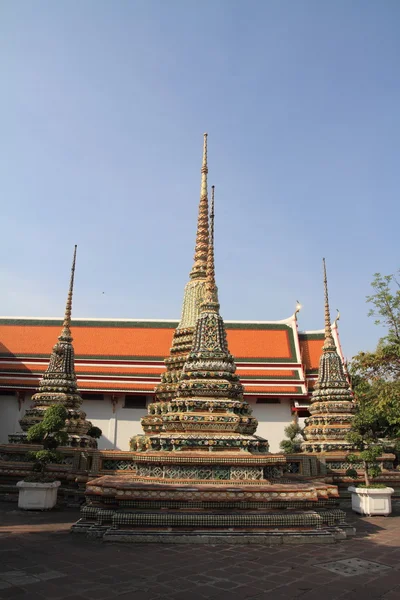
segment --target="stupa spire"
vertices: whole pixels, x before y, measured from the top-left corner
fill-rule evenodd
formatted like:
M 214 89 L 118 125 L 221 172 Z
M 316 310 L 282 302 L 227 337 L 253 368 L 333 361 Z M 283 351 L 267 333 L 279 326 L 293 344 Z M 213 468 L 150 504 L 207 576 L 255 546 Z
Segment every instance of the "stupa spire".
M 205 278 L 206 272 L 209 234 L 208 211 L 208 200 L 207 177 L 208 172 L 207 159 L 207 140 L 208 134 L 204 132 L 203 143 L 203 152 L 201 172 L 201 180 L 200 197 L 197 227 L 196 242 L 195 246 L 194 263 L 190 275 L 190 279 Z
M 212 190 L 210 216 L 209 233 L 209 241 L 207 259 L 206 282 L 206 288 L 205 303 L 210 304 L 218 304 L 218 296 L 215 278 L 215 268 L 214 245 L 214 237 L 215 197 L 215 187 L 213 184 Z
M 336 350 L 336 348 L 332 333 L 330 317 L 330 312 L 328 290 L 326 264 L 325 258 L 323 258 L 324 287 L 324 306 L 325 328 L 325 341 L 323 347 L 323 351 L 329 351 Z
M 72 264 L 69 287 L 66 304 L 62 331 L 58 339 L 61 341 L 67 341 L 71 342 L 73 338 L 72 337 L 70 328 L 71 326 L 72 302 L 73 296 L 73 291 L 76 261 L 77 245 L 75 245 L 74 248 L 73 260 Z

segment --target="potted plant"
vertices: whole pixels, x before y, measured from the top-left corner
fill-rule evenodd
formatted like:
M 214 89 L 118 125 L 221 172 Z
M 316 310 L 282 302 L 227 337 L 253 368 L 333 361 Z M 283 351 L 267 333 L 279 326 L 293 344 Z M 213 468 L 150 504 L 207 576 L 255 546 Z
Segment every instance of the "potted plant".
M 46 410 L 42 421 L 30 427 L 27 433 L 27 442 L 42 444 L 43 449 L 29 452 L 29 457 L 33 462 L 33 476 L 17 483 L 19 491 L 18 507 L 27 510 L 48 510 L 55 506 L 57 499 L 57 492 L 61 481 L 55 481 L 48 469 L 48 464 L 62 463 L 63 455 L 56 449 L 61 445 L 67 444 L 68 435 L 65 429 L 65 422 L 68 416 L 66 408 L 61 405 L 53 405 Z
M 376 515 L 388 516 L 391 512 L 391 496 L 394 492 L 393 488 L 373 481 L 382 471 L 378 460 L 383 454 L 383 443 L 377 442 L 380 425 L 377 419 L 377 415 L 373 407 L 361 402 L 357 407 L 357 411 L 353 420 L 352 427 L 347 437 L 356 450 L 360 451 L 356 454 L 348 454 L 346 461 L 354 466 L 346 470 L 346 475 L 358 480 L 359 475 L 355 467 L 356 463 L 361 466 L 364 476 L 364 483 L 352 485 L 348 489 L 351 493 L 353 511 L 367 516 Z

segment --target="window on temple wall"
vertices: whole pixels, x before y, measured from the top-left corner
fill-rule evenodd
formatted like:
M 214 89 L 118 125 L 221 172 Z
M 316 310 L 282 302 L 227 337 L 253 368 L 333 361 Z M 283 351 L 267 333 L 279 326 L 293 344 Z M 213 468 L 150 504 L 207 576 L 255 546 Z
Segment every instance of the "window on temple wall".
M 81 394 L 83 400 L 104 400 L 104 395 L 99 393 L 89 393 L 91 392 L 85 393 L 85 392 Z
M 146 408 L 147 400 L 147 399 L 146 395 L 135 395 L 131 394 L 133 395 L 126 395 L 125 397 L 124 408 L 135 409 L 142 409 Z
M 256 404 L 280 404 L 281 402 L 280 398 L 274 398 L 268 397 L 270 398 L 257 398 Z
M 302 409 L 297 411 L 297 414 L 299 418 L 305 418 L 310 416 L 310 414 L 308 410 L 306 409 Z

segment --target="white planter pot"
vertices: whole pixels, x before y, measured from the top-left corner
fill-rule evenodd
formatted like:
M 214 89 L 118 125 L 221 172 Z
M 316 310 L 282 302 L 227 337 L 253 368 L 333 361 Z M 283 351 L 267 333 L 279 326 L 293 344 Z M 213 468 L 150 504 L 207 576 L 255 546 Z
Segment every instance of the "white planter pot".
M 394 492 L 394 489 L 389 487 L 383 488 L 363 488 L 352 486 L 348 488 L 352 495 L 352 510 L 357 513 L 369 516 L 374 515 L 381 515 L 386 516 L 392 513 L 391 500 L 391 496 Z
M 18 481 L 17 486 L 19 490 L 18 507 L 25 510 L 48 510 L 54 507 L 56 503 L 58 487 L 62 484 L 60 481 L 49 482 L 47 483 Z

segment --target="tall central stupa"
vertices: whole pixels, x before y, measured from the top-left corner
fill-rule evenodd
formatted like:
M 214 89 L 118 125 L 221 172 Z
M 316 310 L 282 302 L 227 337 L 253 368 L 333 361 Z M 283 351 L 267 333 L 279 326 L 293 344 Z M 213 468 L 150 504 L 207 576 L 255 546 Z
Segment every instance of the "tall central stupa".
M 214 188 L 213 186 L 204 298 L 199 308 L 199 312 L 192 337 L 192 347 L 183 365 L 174 395 L 168 402 L 164 402 L 163 410 L 159 416 L 161 424 L 160 433 L 152 434 L 147 431 L 147 439 L 145 444 L 140 444 L 142 449 L 151 450 L 180 450 L 191 451 L 196 450 L 223 451 L 268 452 L 268 442 L 254 435 L 258 422 L 252 415 L 252 410 L 243 395 L 243 388 L 236 373 L 236 365 L 233 357 L 229 352 L 224 322 L 219 311 L 220 307 L 215 279 L 214 250 Z M 150 406 L 150 411 L 156 407 Z
M 165 360 L 166 371 L 162 374 L 161 383 L 155 388 L 156 402 L 152 404 L 148 415 L 142 418 L 142 428 L 147 433 L 161 432 L 163 424 L 160 415 L 167 410 L 167 403 L 176 396 L 178 382 L 186 359 L 192 347 L 193 335 L 197 318 L 200 312 L 200 308 L 205 296 L 207 260 L 209 237 L 209 228 L 207 176 L 208 172 L 207 159 L 207 133 L 204 133 L 201 175 L 200 199 L 198 214 L 194 261 L 189 280 L 185 287 L 181 318 L 178 326 L 174 333 L 170 354 Z

